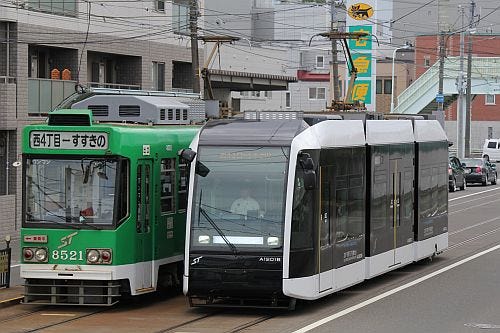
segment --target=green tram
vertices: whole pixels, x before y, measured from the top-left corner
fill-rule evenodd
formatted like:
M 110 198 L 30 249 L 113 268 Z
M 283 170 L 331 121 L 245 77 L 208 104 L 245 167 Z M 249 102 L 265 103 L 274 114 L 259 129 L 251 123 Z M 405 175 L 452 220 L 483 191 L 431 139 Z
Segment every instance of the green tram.
M 113 305 L 124 295 L 139 295 L 154 291 L 159 287 L 175 286 L 181 284 L 184 244 L 188 178 L 188 165 L 176 155 L 180 149 L 187 148 L 199 130 L 197 126 L 145 124 L 96 121 L 95 111 L 71 109 L 50 112 L 47 124 L 26 126 L 23 133 L 23 212 L 21 236 L 22 246 L 21 277 L 25 279 L 25 292 L 24 303 L 45 304 Z

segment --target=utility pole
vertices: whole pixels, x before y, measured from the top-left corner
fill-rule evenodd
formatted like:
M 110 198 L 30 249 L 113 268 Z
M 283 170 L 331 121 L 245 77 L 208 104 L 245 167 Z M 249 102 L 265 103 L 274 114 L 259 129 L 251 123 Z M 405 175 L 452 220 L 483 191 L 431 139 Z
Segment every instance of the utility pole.
M 439 44 L 439 48 L 438 53 L 439 57 L 438 88 L 438 93 L 436 99 L 437 103 L 437 114 L 440 119 L 444 119 L 443 109 L 444 107 L 443 84 L 444 76 L 444 69 L 445 47 L 445 36 L 444 29 L 445 25 L 442 5 L 440 1 L 438 1 L 438 22 Z
M 333 101 L 336 101 L 340 99 L 339 75 L 337 51 L 337 40 L 333 39 L 331 41 L 332 55 L 332 59 L 330 71 L 330 87 L 331 91 L 330 95 L 331 101 L 331 107 L 333 107 Z M 336 22 L 336 7 L 335 0 L 331 0 L 330 4 L 331 4 L 330 10 L 331 12 L 331 32 L 338 31 L 338 28 Z
M 460 71 L 459 76 L 457 79 L 458 100 L 457 107 L 457 154 L 460 160 L 465 157 L 465 117 L 464 84 L 464 34 L 463 30 L 460 34 Z M 462 28 L 464 23 L 464 9 L 462 6 L 458 6 L 461 13 L 462 23 Z
M 465 122 L 465 157 L 470 157 L 470 147 L 471 125 L 471 81 L 472 59 L 472 41 L 471 30 L 473 29 L 474 21 L 475 4 L 474 0 L 471 0 L 470 8 L 470 12 L 468 34 L 468 52 L 467 75 L 467 84 L 466 99 Z
M 197 0 L 190 0 L 189 6 L 190 6 L 189 16 L 190 24 L 191 49 L 192 65 L 193 81 L 192 88 L 194 93 L 200 93 L 200 71 L 199 66 L 198 43 L 198 31 L 197 27 L 198 15 L 198 11 Z

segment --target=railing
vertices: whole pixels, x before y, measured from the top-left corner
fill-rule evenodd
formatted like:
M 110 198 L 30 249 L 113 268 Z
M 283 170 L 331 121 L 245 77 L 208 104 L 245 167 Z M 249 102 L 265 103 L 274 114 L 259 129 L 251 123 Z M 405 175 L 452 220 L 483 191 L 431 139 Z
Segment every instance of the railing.
M 0 250 L 0 288 L 8 288 L 10 287 L 11 255 L 11 249 L 9 245 L 10 243 L 10 238 L 6 238 L 6 248 Z
M 90 87 L 99 88 L 106 88 L 121 89 L 136 90 L 140 90 L 141 86 L 140 85 L 128 84 L 106 83 L 93 82 L 89 82 L 86 84 Z
M 15 77 L 5 76 L 0 76 L 0 83 L 6 84 L 7 83 L 16 83 L 16 79 Z
M 36 78 L 28 78 L 28 114 L 31 116 L 36 116 L 45 115 L 52 110 L 64 99 L 75 92 L 76 81 L 64 80 L 56 80 Z
M 400 113 L 404 112 L 433 87 L 437 87 L 438 83 L 439 62 L 436 62 L 423 74 L 416 80 L 398 96 L 398 104 L 393 112 Z M 492 82 L 496 82 L 496 78 L 500 77 L 500 57 L 473 57 L 472 66 L 471 78 L 475 79 L 486 80 L 491 77 Z M 460 70 L 460 57 L 448 57 L 445 62 L 444 67 L 444 80 L 455 80 Z M 457 94 L 456 89 L 452 92 L 444 91 L 445 94 Z M 480 85 L 486 89 L 488 85 Z M 433 94 L 432 99 L 436 96 Z

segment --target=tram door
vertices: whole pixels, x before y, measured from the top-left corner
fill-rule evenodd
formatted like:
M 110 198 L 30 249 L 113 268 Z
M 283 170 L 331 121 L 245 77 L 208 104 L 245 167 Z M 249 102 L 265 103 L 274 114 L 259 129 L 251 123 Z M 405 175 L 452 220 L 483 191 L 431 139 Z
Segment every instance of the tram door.
M 333 228 L 333 219 L 331 207 L 331 198 L 333 194 L 331 190 L 333 175 L 333 166 L 320 166 L 320 191 L 319 238 L 319 253 L 318 264 L 320 272 L 319 285 L 319 293 L 333 288 L 333 251 L 334 247 L 332 234 Z
M 393 236 L 392 242 L 393 254 L 394 259 L 393 264 L 396 265 L 400 263 L 396 257 L 396 249 L 398 246 L 398 237 L 399 227 L 401 224 L 401 218 L 400 214 L 401 208 L 401 193 L 402 195 L 401 186 L 402 181 L 401 174 L 402 174 L 399 168 L 401 165 L 401 159 L 390 159 L 390 204 L 391 228 Z
M 138 265 L 136 265 L 136 274 L 138 281 L 143 281 L 136 287 L 140 288 L 152 288 L 152 264 L 153 266 L 152 255 L 154 246 L 151 228 L 153 214 L 152 201 L 153 186 L 152 181 L 153 177 L 152 172 L 152 160 L 139 160 L 137 167 L 137 215 L 136 226 L 137 240 L 136 257 Z

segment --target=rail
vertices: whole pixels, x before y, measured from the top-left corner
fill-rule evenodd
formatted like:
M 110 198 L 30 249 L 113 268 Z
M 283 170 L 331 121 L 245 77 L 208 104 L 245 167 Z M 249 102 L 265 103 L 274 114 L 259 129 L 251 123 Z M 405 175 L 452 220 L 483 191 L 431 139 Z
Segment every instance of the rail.
M 0 249 L 0 288 L 9 288 L 10 286 L 11 259 L 11 257 L 10 238 L 8 235 L 6 238 L 6 248 L 2 249 Z

